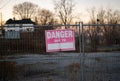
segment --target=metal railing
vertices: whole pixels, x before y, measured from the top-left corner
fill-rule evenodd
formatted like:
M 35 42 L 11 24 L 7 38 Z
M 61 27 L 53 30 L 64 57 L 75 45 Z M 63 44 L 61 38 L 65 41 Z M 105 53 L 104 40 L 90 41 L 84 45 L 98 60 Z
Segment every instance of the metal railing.
M 103 62 L 106 58 L 108 62 L 110 60 L 104 56 L 107 53 L 100 53 L 103 52 L 107 52 L 120 51 L 120 24 L 84 24 L 83 22 L 79 22 L 81 23 L 70 25 L 35 25 L 34 27 L 34 31 L 30 31 L 29 29 L 25 29 L 21 27 L 15 31 L 2 31 L 2 34 L 0 40 L 0 54 L 3 55 L 8 54 L 6 55 L 21 54 L 33 54 L 33 55 L 40 54 L 31 60 L 39 64 L 38 61 L 41 63 L 40 66 L 43 67 L 39 69 L 36 67 L 32 67 L 36 64 L 27 66 L 24 68 L 29 70 L 25 71 L 24 76 L 31 76 L 32 74 L 28 74 L 31 73 L 33 71 L 33 74 L 36 72 L 37 74 L 40 72 L 41 73 L 46 76 L 46 74 L 50 76 L 54 76 L 55 72 L 57 75 L 55 75 L 64 78 L 64 80 L 62 78 L 62 81 L 86 81 L 90 80 L 91 81 L 96 81 L 94 75 L 95 77 L 97 71 L 102 73 L 102 72 L 100 68 L 103 68 L 98 65 L 103 63 L 105 62 Z M 75 51 L 60 51 L 53 53 L 53 52 L 49 54 L 49 53 L 46 52 L 45 33 L 45 30 L 58 30 L 60 29 L 70 29 L 74 30 L 75 34 Z M 96 56 L 98 53 L 103 54 L 104 57 L 98 57 Z M 21 59 L 24 61 L 32 61 L 29 59 Z M 6 61 L 13 61 L 17 59 L 15 59 L 9 59 Z M 110 68 L 109 65 L 106 64 L 106 67 L 104 68 Z M 38 72 L 35 71 L 37 68 L 39 72 Z M 96 70 L 96 65 L 99 68 L 97 69 Z M 88 63 L 90 60 L 91 65 Z M 34 56 L 31 55 L 31 57 L 29 56 L 31 58 Z M 119 57 L 119 54 L 116 55 Z M 45 54 L 44 55 L 44 56 L 41 55 Z M 52 57 L 49 56 L 52 55 Z M 112 58 L 111 55 L 110 58 Z M 18 59 L 20 60 L 19 62 L 22 60 Z M 64 67 L 62 66 L 63 64 L 64 66 Z M 47 67 L 47 70 L 44 70 L 46 69 Z M 32 68 L 30 69 L 27 68 Z M 65 62 L 65 66 L 64 64 Z M 92 74 L 93 72 L 93 76 Z

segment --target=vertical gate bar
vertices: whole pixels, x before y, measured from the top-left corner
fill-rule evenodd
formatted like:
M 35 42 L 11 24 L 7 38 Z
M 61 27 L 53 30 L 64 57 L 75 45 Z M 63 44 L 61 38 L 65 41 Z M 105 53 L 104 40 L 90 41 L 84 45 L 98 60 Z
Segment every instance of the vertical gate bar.
M 82 46 L 83 58 L 84 56 L 85 52 L 84 54 L 84 49 L 85 45 L 83 44 L 85 44 L 84 35 L 84 29 L 83 22 L 81 22 L 82 28 Z
M 79 39 L 79 45 L 80 57 L 80 66 L 81 64 L 81 56 L 82 50 L 81 46 L 82 48 L 81 44 L 82 46 L 81 41 L 81 33 L 80 26 L 81 28 L 81 23 L 79 21 L 79 26 L 78 31 L 79 29 L 78 33 L 79 31 L 79 37 L 78 35 Z M 81 81 L 81 77 L 82 79 L 81 75 L 81 71 L 82 71 L 80 67 L 80 79 L 79 80 Z
M 79 49 L 80 53 L 82 53 L 81 42 L 81 35 L 80 31 L 81 33 L 80 27 L 80 23 L 79 21 L 79 26 L 78 31 L 79 29 L 78 33 L 79 31 L 79 37 L 78 35 L 79 39 Z
M 80 71 L 81 69 L 81 74 L 80 81 L 84 81 L 84 66 L 83 68 L 84 64 L 84 60 L 83 62 L 84 58 L 83 55 L 84 57 L 84 33 L 83 22 L 81 22 L 81 29 L 82 27 L 81 32 L 81 46 L 82 50 L 80 51 L 82 51 L 80 55 L 80 61 L 81 67 Z

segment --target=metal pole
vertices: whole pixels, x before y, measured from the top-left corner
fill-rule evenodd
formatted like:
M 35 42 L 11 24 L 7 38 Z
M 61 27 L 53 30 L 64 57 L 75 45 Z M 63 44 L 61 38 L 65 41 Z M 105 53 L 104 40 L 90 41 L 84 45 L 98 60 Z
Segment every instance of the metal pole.
M 81 80 L 79 81 L 84 81 L 84 33 L 83 22 L 81 22 L 81 26 L 82 30 L 81 36 L 82 40 L 81 39 L 82 46 L 81 44 L 82 48 L 81 59 L 80 63 L 81 61 L 81 70 L 80 68 L 81 72 Z
M 79 45 L 80 57 L 80 65 L 81 67 L 81 59 L 82 50 L 81 46 L 82 48 L 81 44 L 82 46 L 81 37 L 81 33 L 80 26 L 81 28 L 81 23 L 79 21 L 79 29 L 78 27 L 79 37 L 78 35 L 79 39 Z M 80 80 L 81 81 L 82 81 L 81 78 L 82 78 L 81 71 L 82 71 L 81 68 L 80 66 Z
M 2 25 L 2 12 L 0 13 L 1 19 L 1 27 Z
M 78 31 L 79 29 L 78 33 L 79 31 L 79 50 L 81 55 L 82 51 L 82 49 L 81 46 L 82 48 L 81 43 L 82 45 L 81 40 L 81 35 L 80 31 L 81 33 L 80 27 L 80 23 L 79 21 L 79 26 Z
M 84 49 L 85 45 L 83 44 L 85 44 L 84 40 L 85 42 L 84 37 L 84 31 L 83 22 L 81 22 L 82 28 L 82 52 L 84 57 Z

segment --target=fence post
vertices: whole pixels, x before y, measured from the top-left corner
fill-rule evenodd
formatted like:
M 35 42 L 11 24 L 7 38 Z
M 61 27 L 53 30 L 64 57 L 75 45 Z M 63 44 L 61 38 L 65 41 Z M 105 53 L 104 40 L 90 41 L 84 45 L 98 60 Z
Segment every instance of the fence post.
M 78 27 L 79 32 L 78 30 L 79 34 L 78 33 L 79 37 L 78 35 L 79 39 L 79 50 L 81 54 L 82 52 L 82 48 L 81 44 L 82 46 L 81 37 L 81 30 L 80 25 L 81 25 L 79 21 L 79 29 Z
M 80 38 L 81 42 L 80 40 L 81 46 L 80 44 L 81 48 L 79 49 L 81 49 L 80 60 L 80 66 L 81 64 L 80 73 L 81 73 L 80 76 L 80 81 L 84 81 L 84 33 L 83 22 L 80 22 L 81 27 L 81 31 Z

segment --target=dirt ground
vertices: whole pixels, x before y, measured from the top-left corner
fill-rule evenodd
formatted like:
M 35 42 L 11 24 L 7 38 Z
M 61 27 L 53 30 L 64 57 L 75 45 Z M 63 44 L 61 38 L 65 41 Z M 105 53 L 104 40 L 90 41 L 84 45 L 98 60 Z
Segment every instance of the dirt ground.
M 3 61 L 10 62 L 14 62 L 11 64 L 15 66 L 11 68 L 6 68 L 9 69 L 7 73 L 9 72 L 9 74 L 2 76 L 1 80 L 0 81 L 5 81 L 3 78 L 3 77 L 8 79 L 6 80 L 17 81 L 80 81 L 81 79 L 81 73 L 80 54 L 76 53 L 63 53 L 55 54 L 55 53 L 51 55 L 47 55 L 29 54 L 23 55 L 9 56 L 4 60 L 0 60 L 0 62 L 5 62 Z M 83 81 L 120 81 L 120 52 L 102 52 L 100 53 L 86 53 L 85 55 L 83 69 Z M 3 67 L 2 74 L 6 74 L 5 72 L 7 71 Z M 10 74 L 13 74 L 12 78 L 8 76 L 12 75 Z M 14 69 L 14 71 L 12 70 L 11 72 L 11 69 Z M 4 63 L 1 65 L 5 65 Z M 7 67 L 11 67 L 10 65 Z M 7 65 L 9 64 L 7 63 L 6 63 Z

